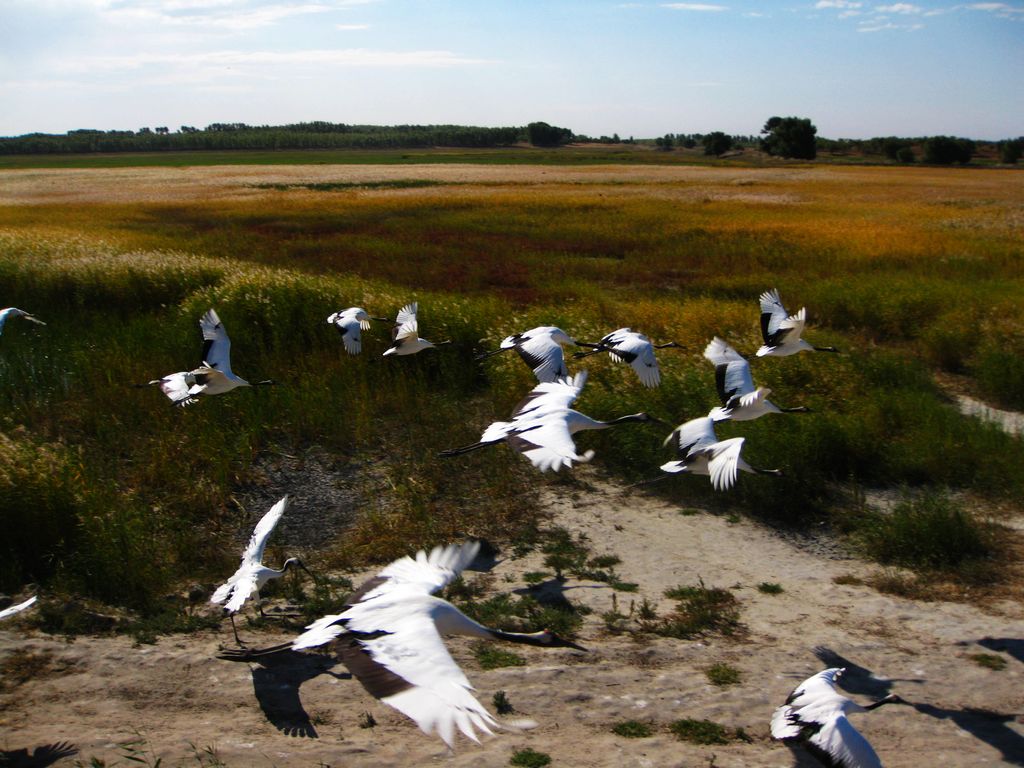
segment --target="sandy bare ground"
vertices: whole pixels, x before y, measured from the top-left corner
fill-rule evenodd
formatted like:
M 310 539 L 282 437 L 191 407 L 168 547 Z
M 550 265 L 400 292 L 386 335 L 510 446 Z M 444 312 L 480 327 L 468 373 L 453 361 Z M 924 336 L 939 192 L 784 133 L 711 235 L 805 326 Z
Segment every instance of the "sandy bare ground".
M 604 483 L 591 467 L 583 467 L 575 489 L 556 486 L 547 492 L 555 523 L 588 535 L 594 553 L 619 555 L 621 579 L 640 583 L 638 594 L 619 594 L 619 610 L 647 596 L 665 613 L 672 604 L 661 595 L 666 587 L 698 582 L 732 589 L 742 602 L 743 637 L 691 641 L 657 638 L 641 641 L 607 634 L 600 614 L 612 607 L 611 591 L 603 584 L 569 580 L 561 587 L 566 597 L 594 607 L 580 636 L 590 652 L 517 648 L 529 665 L 482 672 L 464 641 L 449 643 L 488 708 L 495 692 L 503 690 L 518 713 L 506 719 L 531 718 L 539 724 L 534 730 L 502 733 L 477 746 L 463 739 L 454 755 L 403 717 L 372 699 L 329 653 L 296 654 L 265 665 L 223 662 L 213 658 L 219 644 L 231 645 L 230 632 L 161 638 L 157 644 L 134 647 L 128 638 L 80 638 L 70 643 L 9 625 L 0 630 L 0 662 L 18 648 L 51 655 L 51 670 L 0 695 L 1 748 L 12 752 L 67 741 L 79 750 L 58 765 L 97 758 L 127 766 L 124 742 L 145 739 L 143 759 L 164 758 L 164 765 L 199 765 L 193 749 L 212 748 L 227 765 L 282 766 L 507 766 L 514 751 L 528 747 L 551 754 L 554 766 L 716 766 L 726 768 L 809 765 L 767 737 L 771 711 L 803 677 L 838 661 L 850 669 L 846 688 L 862 702 L 893 690 L 915 704 L 862 715 L 856 720 L 889 767 L 1024 765 L 1024 607 L 1014 602 L 980 608 L 962 603 L 926 603 L 885 596 L 867 587 L 834 584 L 834 576 L 868 574 L 870 566 L 785 539 L 758 524 L 709 514 L 685 515 L 669 503 Z M 663 729 L 650 739 L 627 739 L 611 734 L 611 725 L 632 718 L 664 725 L 681 718 L 706 718 L 747 732 L 753 741 L 717 747 L 684 744 Z M 540 554 L 502 561 L 492 570 L 494 590 L 523 589 L 522 573 L 542 568 Z M 741 684 L 721 689 L 709 684 L 703 670 L 724 661 L 743 671 Z M 968 657 L 978 652 L 997 653 L 1008 662 L 1003 671 L 984 669 Z M 269 644 L 287 637 L 276 630 L 249 632 L 251 642 Z M 755 589 L 760 582 L 779 582 L 785 591 L 773 596 Z M 359 727 L 367 711 L 378 722 L 374 728 Z

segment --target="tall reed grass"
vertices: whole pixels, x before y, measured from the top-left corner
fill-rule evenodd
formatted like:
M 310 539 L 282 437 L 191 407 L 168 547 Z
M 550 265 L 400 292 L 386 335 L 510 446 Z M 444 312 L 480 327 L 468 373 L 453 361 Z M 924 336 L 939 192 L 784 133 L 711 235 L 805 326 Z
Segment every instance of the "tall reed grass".
M 1020 372 L 1013 358 L 1024 326 L 1020 242 L 990 212 L 1019 204 L 1020 192 L 968 174 L 947 193 L 971 206 L 933 203 L 947 175 L 850 171 L 832 179 L 763 177 L 706 190 L 692 182 L 633 187 L 608 184 L 474 187 L 358 193 L 275 192 L 244 202 L 0 208 L 0 278 L 4 302 L 34 311 L 50 323 L 44 329 L 9 324 L 0 340 L 0 528 L 18 532 L 1 543 L 0 589 L 34 581 L 150 611 L 184 580 L 216 579 L 230 568 L 251 513 L 240 498 L 260 457 L 318 446 L 359 482 L 356 520 L 320 558 L 341 565 L 363 565 L 465 535 L 514 540 L 537 526 L 536 472 L 503 447 L 442 461 L 436 451 L 475 441 L 488 422 L 504 418 L 535 381 L 513 353 L 476 363 L 472 358 L 513 332 L 551 323 L 588 342 L 622 325 L 686 347 L 660 352 L 663 386 L 645 390 L 629 368 L 598 355 L 585 361 L 592 376 L 577 407 L 598 419 L 642 410 L 678 424 L 716 405 L 712 369 L 700 353 L 714 334 L 749 354 L 759 345 L 757 294 L 774 285 L 792 310 L 809 305 L 809 339 L 838 345 L 845 354 L 752 360 L 754 376 L 782 405 L 807 404 L 814 412 L 719 426 L 719 437 L 745 436 L 744 454 L 753 465 L 783 468 L 784 478 L 743 478 L 729 497 L 757 514 L 792 522 L 827 513 L 838 483 L 943 485 L 1014 503 L 1024 489 L 1024 451 L 1019 440 L 957 415 L 931 381 L 932 368 L 958 370 L 1001 403 L 1018 404 Z M 188 410 L 173 409 L 159 392 L 130 386 L 199 364 L 198 316 L 215 306 L 233 339 L 232 367 L 248 380 L 275 378 L 281 385 L 206 399 Z M 380 357 L 390 340 L 383 325 L 365 333 L 362 356 L 346 356 L 326 314 L 353 304 L 389 317 L 410 300 L 420 300 L 421 336 L 454 343 L 402 361 Z M 636 425 L 579 436 L 580 447 L 597 450 L 596 466 L 627 482 L 648 479 L 670 455 L 657 428 Z M 681 477 L 651 487 L 691 503 L 721 501 L 702 478 Z

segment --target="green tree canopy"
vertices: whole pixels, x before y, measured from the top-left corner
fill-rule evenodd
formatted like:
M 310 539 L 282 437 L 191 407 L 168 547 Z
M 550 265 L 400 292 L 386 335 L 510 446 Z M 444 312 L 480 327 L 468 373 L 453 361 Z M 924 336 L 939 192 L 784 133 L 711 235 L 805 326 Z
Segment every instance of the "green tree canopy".
M 529 143 L 534 146 L 549 147 L 559 146 L 566 143 L 572 139 L 573 133 L 570 129 L 553 126 L 545 122 L 534 122 L 527 125 L 527 135 Z
M 807 118 L 773 116 L 769 118 L 761 132 L 762 136 L 760 143 L 761 149 L 769 154 L 788 158 L 811 159 L 816 158 L 816 126 Z
M 733 148 L 733 138 L 721 131 L 714 131 L 704 136 L 702 142 L 704 149 L 704 154 L 709 155 L 720 156 Z

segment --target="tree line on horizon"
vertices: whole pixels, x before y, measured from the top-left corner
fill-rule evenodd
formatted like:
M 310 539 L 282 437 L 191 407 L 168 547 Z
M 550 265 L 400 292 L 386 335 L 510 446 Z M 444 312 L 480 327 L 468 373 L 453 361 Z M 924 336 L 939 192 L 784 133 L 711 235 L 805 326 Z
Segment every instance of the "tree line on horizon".
M 703 148 L 705 155 L 720 157 L 736 150 L 757 149 L 777 157 L 813 160 L 820 151 L 836 156 L 847 154 L 879 155 L 897 163 L 968 164 L 981 147 L 995 148 L 1001 163 L 1014 164 L 1024 155 L 1024 136 L 997 142 L 977 142 L 967 138 L 944 136 L 904 137 L 889 136 L 866 139 L 830 139 L 817 136 L 817 129 L 809 118 L 771 116 L 766 122 L 759 135 L 731 135 L 724 132 L 666 134 L 653 139 L 621 139 L 618 134 L 594 138 L 540 121 L 517 127 L 486 127 L 451 125 L 363 125 L 315 121 L 272 126 L 254 126 L 243 123 L 214 123 L 202 128 L 183 125 L 175 132 L 165 126 L 127 130 L 75 129 L 63 134 L 31 133 L 19 136 L 0 137 L 0 154 L 69 154 L 213 150 L 391 149 L 443 147 L 472 148 L 506 147 L 524 143 L 539 147 L 556 147 L 571 143 L 653 144 L 659 150 Z

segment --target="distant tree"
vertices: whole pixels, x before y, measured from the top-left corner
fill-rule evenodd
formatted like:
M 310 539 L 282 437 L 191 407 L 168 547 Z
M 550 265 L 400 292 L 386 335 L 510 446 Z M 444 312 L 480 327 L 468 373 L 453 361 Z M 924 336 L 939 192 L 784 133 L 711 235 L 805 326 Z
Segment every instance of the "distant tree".
M 527 135 L 529 143 L 534 146 L 547 147 L 552 147 L 559 146 L 568 142 L 573 137 L 573 132 L 569 129 L 552 126 L 545 122 L 535 122 L 527 125 Z
M 691 136 L 687 136 L 682 142 L 682 146 L 687 149 L 692 149 L 697 146 L 697 141 Z
M 924 155 L 923 159 L 925 163 L 946 165 L 954 163 L 966 164 L 970 162 L 975 148 L 974 142 L 967 139 L 945 136 L 933 136 L 926 139 L 923 146 Z
M 620 143 L 621 141 L 619 134 L 615 133 L 614 133 L 612 137 L 612 142 L 616 143 Z
M 913 148 L 909 145 L 898 148 L 896 155 L 896 160 L 902 163 L 911 163 L 915 162 L 916 158 Z
M 666 134 L 665 136 L 656 138 L 655 143 L 658 148 L 665 151 L 668 151 L 672 149 L 674 145 L 673 134 Z
M 721 131 L 714 131 L 704 136 L 702 141 L 705 155 L 720 156 L 733 148 L 733 138 Z
M 1000 162 L 1007 164 L 1016 164 L 1024 154 L 1024 137 L 1020 137 L 1016 139 L 1004 141 L 999 144 L 1000 154 Z
M 142 127 L 136 132 L 139 134 L 143 135 L 152 133 L 151 129 L 148 127 Z
M 163 135 L 169 134 L 169 128 L 164 126 L 165 127 L 157 127 L 154 129 L 155 133 Z
M 816 140 L 817 127 L 807 118 L 772 116 L 765 124 L 761 132 L 762 136 L 760 143 L 761 149 L 769 154 L 783 157 L 801 159 L 814 159 L 817 153 Z

